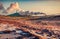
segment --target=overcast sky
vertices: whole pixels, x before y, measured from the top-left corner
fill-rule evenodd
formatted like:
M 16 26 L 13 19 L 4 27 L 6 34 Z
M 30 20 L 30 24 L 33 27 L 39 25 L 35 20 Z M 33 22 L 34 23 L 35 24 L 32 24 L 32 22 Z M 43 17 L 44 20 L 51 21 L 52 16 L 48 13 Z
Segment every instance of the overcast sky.
M 53 0 L 48 0 L 50 1 L 44 0 L 37 0 L 39 1 L 35 0 L 0 0 L 0 2 L 2 2 L 5 8 L 9 7 L 12 2 L 18 2 L 21 9 L 22 7 L 23 10 L 27 10 L 37 12 L 42 12 L 50 15 L 53 14 L 60 14 L 60 0 L 55 0 L 57 1 Z

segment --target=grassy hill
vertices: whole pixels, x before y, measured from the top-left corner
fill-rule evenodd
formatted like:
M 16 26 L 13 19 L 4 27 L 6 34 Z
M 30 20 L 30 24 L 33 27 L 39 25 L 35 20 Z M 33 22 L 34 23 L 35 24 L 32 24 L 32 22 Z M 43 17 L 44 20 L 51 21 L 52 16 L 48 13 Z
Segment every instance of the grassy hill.
M 15 17 L 21 16 L 19 13 L 13 13 L 15 14 L 11 14 L 7 16 L 14 16 L 12 17 L 17 16 Z

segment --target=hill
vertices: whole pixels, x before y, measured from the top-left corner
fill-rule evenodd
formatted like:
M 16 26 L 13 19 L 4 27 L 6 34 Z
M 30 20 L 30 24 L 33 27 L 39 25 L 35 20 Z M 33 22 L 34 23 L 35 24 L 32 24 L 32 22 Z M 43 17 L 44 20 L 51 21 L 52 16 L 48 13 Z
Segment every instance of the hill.
M 53 16 L 43 16 L 36 19 L 30 19 L 33 20 L 60 20 L 60 15 L 55 15 Z
M 17 16 L 15 17 L 21 16 L 19 13 L 13 13 L 15 14 L 11 14 L 7 16 L 14 16 L 12 17 Z
M 48 16 L 50 15 L 46 16 L 33 16 L 21 15 L 18 13 L 13 13 L 15 14 L 6 15 L 9 16 L 16 17 L 20 17 L 27 18 L 31 20 L 60 20 L 60 15 L 54 15 Z

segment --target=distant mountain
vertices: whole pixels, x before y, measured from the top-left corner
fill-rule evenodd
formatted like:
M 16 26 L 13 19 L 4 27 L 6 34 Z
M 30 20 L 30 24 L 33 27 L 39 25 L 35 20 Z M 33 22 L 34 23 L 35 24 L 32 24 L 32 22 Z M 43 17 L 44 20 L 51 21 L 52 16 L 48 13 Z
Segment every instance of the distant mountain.
M 17 12 L 12 14 L 6 15 L 8 16 L 19 17 L 25 17 L 25 15 L 21 15 Z
M 21 15 L 18 13 L 13 13 L 15 14 L 11 14 L 7 16 L 14 16 L 12 17 L 16 16 L 16 17 Z
M 21 15 L 21 14 L 17 12 L 12 14 L 6 15 L 8 16 L 19 17 L 28 17 L 28 15 Z
M 30 19 L 33 20 L 60 20 L 60 15 L 56 15 L 54 16 L 45 16 L 35 19 Z
M 49 17 L 50 19 L 55 20 L 60 20 L 60 15 L 57 15 Z

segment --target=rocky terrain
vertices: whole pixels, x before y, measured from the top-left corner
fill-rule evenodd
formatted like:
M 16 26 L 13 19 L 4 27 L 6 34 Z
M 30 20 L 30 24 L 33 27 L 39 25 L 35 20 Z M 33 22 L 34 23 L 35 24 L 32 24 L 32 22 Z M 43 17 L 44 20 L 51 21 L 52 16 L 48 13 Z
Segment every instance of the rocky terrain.
M 26 18 L 19 17 L 15 17 L 5 16 L 0 16 L 0 39 L 60 39 L 60 20 L 30 20 Z M 3 36 L 4 36 L 4 37 L 3 38 Z
M 26 11 L 21 8 L 20 5 L 18 4 L 18 2 L 15 2 L 15 3 L 11 3 L 10 6 L 5 9 L 4 5 L 2 3 L 0 3 L 0 39 L 60 39 L 60 15 L 57 15 L 55 16 L 53 15 L 53 16 L 47 16 L 45 13 L 41 13 L 41 12 L 30 12 L 30 11 Z M 32 16 L 34 16 L 32 17 Z M 54 9 L 55 10 L 55 9 Z M 40 15 L 39 15 L 40 14 Z M 39 17 L 38 17 L 39 16 Z

